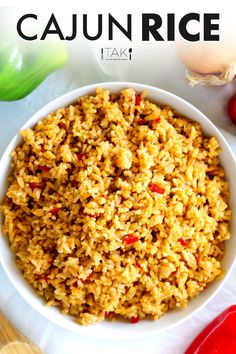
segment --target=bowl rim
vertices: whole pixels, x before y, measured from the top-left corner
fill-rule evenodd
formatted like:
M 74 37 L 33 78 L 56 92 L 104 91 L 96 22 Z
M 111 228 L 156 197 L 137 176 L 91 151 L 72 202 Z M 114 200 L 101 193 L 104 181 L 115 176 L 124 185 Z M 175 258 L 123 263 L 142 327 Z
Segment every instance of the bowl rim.
M 46 117 L 45 110 L 48 112 L 54 112 L 60 108 L 65 107 L 75 102 L 77 98 L 87 94 L 91 94 L 99 87 L 110 91 L 114 90 L 120 90 L 123 88 L 133 88 L 141 91 L 146 90 L 151 94 L 153 93 L 157 95 L 161 93 L 166 96 L 166 99 L 171 98 L 184 106 L 189 110 L 195 111 L 201 120 L 205 121 L 210 129 L 217 133 L 221 140 L 223 141 L 229 155 L 236 166 L 236 158 L 231 148 L 223 135 L 220 131 L 208 117 L 197 108 L 183 98 L 168 91 L 150 85 L 127 81 L 108 81 L 82 86 L 68 92 L 50 101 L 44 105 L 32 115 L 26 121 L 11 140 L 10 140 L 1 157 L 0 162 L 1 166 L 5 159 L 10 157 L 12 150 L 16 148 L 22 140 L 19 136 L 19 132 L 24 129 L 33 127 L 40 120 Z M 39 314 L 55 324 L 66 329 L 88 337 L 97 338 L 107 338 L 106 334 L 102 335 L 94 331 L 85 331 L 84 328 L 96 328 L 93 326 L 84 327 L 75 322 L 70 323 L 64 322 L 58 323 L 56 318 L 50 316 L 50 312 L 44 302 L 44 309 L 38 308 L 27 292 L 28 292 L 26 280 L 22 277 L 25 282 L 24 290 L 15 280 L 12 271 L 0 256 L 0 262 L 4 271 L 8 278 L 23 300 L 31 306 Z M 214 291 L 199 305 L 188 314 L 179 319 L 174 322 L 159 328 L 154 327 L 141 335 L 139 330 L 128 335 L 127 334 L 116 336 L 109 335 L 109 339 L 132 339 L 150 336 L 172 328 L 186 321 L 193 316 L 209 303 L 213 299 L 223 286 L 234 268 L 236 261 L 236 253 L 234 258 L 223 278 L 219 282 Z M 2 241 L 1 238 L 4 234 L 0 228 L 0 245 Z M 39 298 L 35 291 L 35 298 Z M 8 177 L 3 174 L 4 180 Z M 0 168 L 0 177 L 2 173 Z M 60 313 L 61 317 L 65 315 Z M 12 252 L 9 247 L 10 254 Z M 87 93 L 80 93 L 84 91 Z M 191 120 L 195 120 L 190 117 Z M 145 320 L 140 322 L 145 322 Z

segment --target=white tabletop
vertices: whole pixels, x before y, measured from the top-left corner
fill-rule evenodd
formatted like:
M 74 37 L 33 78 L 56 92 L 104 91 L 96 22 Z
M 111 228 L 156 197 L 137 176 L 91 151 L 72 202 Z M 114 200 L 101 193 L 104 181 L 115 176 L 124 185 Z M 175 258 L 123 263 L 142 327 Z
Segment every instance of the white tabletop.
M 149 55 L 148 50 L 143 54 L 141 49 L 136 48 L 132 62 L 122 62 L 118 64 L 102 62 L 99 58 L 98 47 L 88 48 L 79 56 L 74 56 L 72 61 L 63 68 L 52 74 L 32 93 L 27 97 L 19 101 L 11 102 L 0 102 L 0 156 L 10 140 L 29 117 L 36 111 L 52 99 L 75 88 L 91 83 L 114 80 L 139 82 L 156 86 L 174 93 L 186 99 L 202 111 L 219 127 L 236 154 L 236 127 L 232 125 L 225 113 L 225 107 L 227 100 L 236 89 L 236 81 L 224 87 L 203 87 L 189 88 L 184 81 L 184 68 L 179 62 L 175 54 L 174 47 L 168 49 L 170 54 L 158 52 L 157 56 Z M 63 329 L 48 321 L 31 308 L 16 291 L 0 266 L 0 309 L 11 321 L 19 329 L 42 349 L 46 354 L 73 354 L 77 353 L 86 354 L 126 354 L 130 353 L 141 354 L 181 354 L 199 331 L 222 310 L 235 302 L 236 288 L 235 278 L 236 274 L 235 268 L 221 290 L 208 305 L 186 322 L 172 329 L 151 337 L 122 341 L 89 339 Z

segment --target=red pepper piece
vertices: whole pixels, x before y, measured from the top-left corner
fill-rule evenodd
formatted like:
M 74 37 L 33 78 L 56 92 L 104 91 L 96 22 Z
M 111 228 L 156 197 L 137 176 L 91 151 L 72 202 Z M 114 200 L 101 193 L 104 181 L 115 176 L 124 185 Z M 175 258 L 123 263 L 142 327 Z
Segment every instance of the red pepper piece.
M 86 280 L 90 280 L 88 279 L 92 276 L 93 272 L 91 272 L 86 278 L 86 279 L 79 278 L 80 281 L 84 284 Z
M 50 168 L 46 166 L 38 166 L 38 170 L 46 172 L 49 172 Z
M 141 264 L 138 262 L 137 261 L 136 265 L 138 268 L 142 270 L 143 269 Z
M 186 240 L 182 239 L 184 238 L 179 238 L 178 240 L 182 246 L 186 246 L 187 244 Z
M 150 187 L 152 192 L 155 192 L 160 194 L 164 194 L 165 190 L 154 183 L 152 183 Z
M 45 283 L 49 283 L 49 279 L 50 280 L 46 274 L 42 279 L 43 279 L 47 282 Z
M 139 317 L 131 317 L 130 322 L 133 324 L 135 324 L 139 322 L 140 321 Z
M 194 340 L 185 352 L 185 354 L 234 354 L 236 346 L 236 325 L 235 327 L 236 319 L 236 305 L 233 305 L 225 310 L 206 326 Z
M 87 277 L 86 280 L 88 280 L 92 277 L 93 273 L 92 271 Z
M 60 209 L 56 207 L 52 207 L 50 211 L 51 211 L 52 215 L 57 216 Z
M 43 187 L 43 183 L 29 183 L 30 186 L 33 191 L 36 187 L 37 188 L 42 189 Z
M 83 154 L 77 153 L 76 156 L 77 154 L 77 159 L 80 160 L 84 158 L 87 159 L 88 157 L 88 155 L 87 154 Z
M 123 243 L 126 245 L 131 245 L 138 241 L 139 239 L 139 238 L 133 235 L 130 234 L 123 237 Z
M 135 100 L 135 104 L 136 106 L 140 105 L 141 100 L 141 96 L 138 94 L 136 94 Z
M 156 122 L 159 123 L 160 123 L 161 120 L 159 116 L 157 119 L 156 117 Z
M 200 257 L 195 257 L 197 265 L 200 261 Z
M 104 318 L 108 318 L 110 314 L 110 312 L 109 311 L 105 311 L 104 314 Z
M 228 103 L 227 109 L 229 117 L 230 117 L 231 121 L 235 124 L 236 124 L 236 94 L 234 94 L 230 99 Z

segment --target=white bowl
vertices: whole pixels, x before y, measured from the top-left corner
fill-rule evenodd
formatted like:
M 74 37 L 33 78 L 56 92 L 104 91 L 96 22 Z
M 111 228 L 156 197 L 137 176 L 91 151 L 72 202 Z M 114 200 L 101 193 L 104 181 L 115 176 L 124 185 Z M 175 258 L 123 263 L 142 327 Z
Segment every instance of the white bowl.
M 231 224 L 231 239 L 226 244 L 225 255 L 223 259 L 223 268 L 225 272 L 225 276 L 220 280 L 213 282 L 206 290 L 190 301 L 187 309 L 169 311 L 160 319 L 156 321 L 143 320 L 136 324 L 106 321 L 85 327 L 78 324 L 69 316 L 62 315 L 58 309 L 46 306 L 42 299 L 38 297 L 34 291 L 24 279 L 20 272 L 16 267 L 13 254 L 9 249 L 7 238 L 0 236 L 0 260 L 5 271 L 14 286 L 24 299 L 38 312 L 50 320 L 63 327 L 87 336 L 105 338 L 117 338 L 115 339 L 142 337 L 156 333 L 176 325 L 193 315 L 197 310 L 206 305 L 221 288 L 233 267 L 235 259 L 236 241 L 236 217 L 234 216 Z M 216 137 L 222 149 L 220 159 L 226 173 L 226 177 L 229 182 L 231 199 L 230 205 L 234 215 L 236 212 L 236 198 L 232 197 L 236 195 L 236 185 L 235 181 L 236 171 L 236 160 L 229 146 L 223 136 L 210 120 L 196 108 L 184 100 L 170 93 L 160 89 L 141 84 L 126 82 L 111 82 L 105 83 L 95 84 L 77 89 L 62 96 L 49 103 L 30 118 L 21 129 L 32 127 L 42 118 L 61 107 L 66 106 L 75 101 L 77 97 L 87 94 L 94 94 L 96 87 L 100 87 L 108 89 L 112 92 L 119 92 L 121 89 L 129 87 L 134 88 L 137 92 L 141 92 L 147 88 L 149 99 L 160 104 L 167 104 L 173 107 L 180 113 L 200 123 L 205 134 Z M 11 170 L 10 168 L 11 152 L 22 141 L 18 134 L 13 139 L 8 146 L 0 161 L 0 201 L 7 190 L 7 178 Z

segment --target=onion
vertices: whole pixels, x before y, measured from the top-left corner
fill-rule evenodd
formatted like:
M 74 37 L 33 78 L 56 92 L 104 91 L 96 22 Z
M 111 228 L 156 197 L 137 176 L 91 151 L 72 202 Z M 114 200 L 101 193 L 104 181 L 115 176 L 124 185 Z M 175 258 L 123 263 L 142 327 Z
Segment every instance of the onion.
M 187 68 L 186 79 L 190 86 L 194 86 L 198 84 L 203 85 L 222 85 L 233 80 L 236 74 L 236 40 L 227 35 L 220 42 L 189 42 L 179 39 L 177 43 L 177 53 L 180 59 Z

